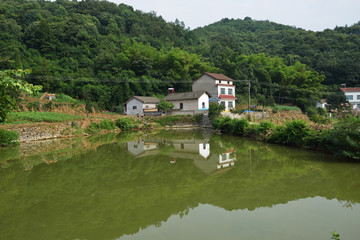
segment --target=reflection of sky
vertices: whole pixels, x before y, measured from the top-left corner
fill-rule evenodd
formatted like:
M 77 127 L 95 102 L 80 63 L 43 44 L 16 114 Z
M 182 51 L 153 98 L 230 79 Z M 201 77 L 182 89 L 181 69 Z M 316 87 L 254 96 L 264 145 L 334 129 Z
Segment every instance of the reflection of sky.
M 246 210 L 225 211 L 224 209 L 210 205 L 201 205 L 194 209 L 190 210 L 189 214 L 181 218 L 179 215 L 172 216 L 158 228 L 153 226 L 143 230 L 132 236 L 127 235 L 120 238 L 121 240 L 144 239 L 150 240 L 155 239 L 160 240 L 167 239 L 178 240 L 182 239 L 213 240 L 224 239 L 228 240 L 249 239 L 257 239 L 266 240 L 270 239 L 285 240 L 326 239 L 330 239 L 331 235 L 330 232 L 337 231 L 340 235 L 340 239 L 357 239 L 360 234 L 360 206 L 356 205 L 352 208 L 344 209 L 343 204 L 335 199 L 331 200 L 320 197 L 295 200 L 284 204 L 279 204 L 272 207 L 266 207 L 258 208 L 252 211 Z

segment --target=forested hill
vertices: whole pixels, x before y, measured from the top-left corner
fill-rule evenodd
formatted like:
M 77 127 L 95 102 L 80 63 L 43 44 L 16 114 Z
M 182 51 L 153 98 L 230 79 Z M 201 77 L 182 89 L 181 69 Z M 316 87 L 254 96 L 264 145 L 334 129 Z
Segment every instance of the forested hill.
M 234 52 L 248 54 L 265 53 L 271 56 L 278 56 L 284 58 L 287 64 L 292 64 L 299 61 L 307 65 L 313 69 L 326 76 L 325 84 L 338 84 L 345 83 L 349 86 L 354 86 L 360 84 L 360 47 L 360 22 L 350 27 L 337 27 L 333 30 L 327 29 L 321 32 L 308 31 L 298 28 L 283 25 L 267 21 L 256 21 L 247 17 L 243 20 L 225 19 L 202 28 L 194 30 L 195 34 L 203 40 L 202 44 L 198 45 L 197 52 L 201 53 L 205 56 L 213 60 L 218 67 L 222 68 L 224 63 Z
M 146 13 L 138 11 L 127 5 L 95 0 L 76 1 L 70 0 L 57 0 L 52 2 L 43 0 L 0 0 L 0 70 L 9 69 L 32 69 L 32 73 L 27 79 L 32 83 L 43 85 L 45 91 L 62 92 L 74 97 L 97 103 L 99 107 L 108 109 L 120 105 L 133 95 L 147 95 L 166 94 L 167 87 L 175 87 L 178 92 L 191 90 L 191 82 L 205 72 L 214 72 L 223 73 L 235 79 L 250 79 L 254 81 L 252 92 L 255 96 L 261 95 L 274 98 L 281 103 L 285 101 L 304 106 L 305 99 L 324 97 L 314 93 L 324 89 L 320 83 L 333 84 L 347 83 L 349 87 L 357 85 L 360 79 L 360 47 L 359 24 L 349 27 L 342 27 L 321 32 L 312 32 L 266 21 L 255 21 L 250 18 L 242 20 L 232 20 L 226 19 L 202 28 L 190 30 L 181 21 L 167 22 L 154 12 Z M 239 94 L 243 89 L 241 84 L 237 82 Z M 300 93 L 291 89 L 302 89 Z

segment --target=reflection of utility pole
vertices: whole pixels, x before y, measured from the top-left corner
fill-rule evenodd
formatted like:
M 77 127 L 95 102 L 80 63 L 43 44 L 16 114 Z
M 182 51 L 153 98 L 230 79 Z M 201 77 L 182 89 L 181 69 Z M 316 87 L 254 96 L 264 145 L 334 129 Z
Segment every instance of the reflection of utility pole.
M 249 157 L 250 155 L 249 159 L 250 171 L 250 175 L 252 178 L 252 153 L 251 155 L 252 151 L 250 147 L 249 152 Z

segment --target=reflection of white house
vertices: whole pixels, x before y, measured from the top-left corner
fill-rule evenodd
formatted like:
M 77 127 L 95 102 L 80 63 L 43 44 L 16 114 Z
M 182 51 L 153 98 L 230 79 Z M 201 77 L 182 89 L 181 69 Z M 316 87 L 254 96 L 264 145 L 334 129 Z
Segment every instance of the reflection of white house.
M 143 140 L 140 140 L 132 142 L 127 142 L 127 151 L 131 153 L 133 155 L 137 157 L 143 155 L 146 151 L 150 151 L 155 150 L 158 148 L 157 143 L 153 142 L 144 142 Z
M 208 143 L 200 143 L 199 146 L 199 153 L 203 158 L 207 159 L 210 155 L 210 144 Z
M 217 168 L 220 169 L 220 168 L 224 168 L 232 166 L 234 166 L 235 157 L 234 156 L 234 151 L 235 150 L 231 149 L 219 155 L 219 163 L 217 164 Z
M 343 91 L 348 101 L 353 107 L 355 110 L 355 108 L 359 108 L 360 110 L 360 87 L 356 87 L 354 88 L 340 88 L 341 91 Z

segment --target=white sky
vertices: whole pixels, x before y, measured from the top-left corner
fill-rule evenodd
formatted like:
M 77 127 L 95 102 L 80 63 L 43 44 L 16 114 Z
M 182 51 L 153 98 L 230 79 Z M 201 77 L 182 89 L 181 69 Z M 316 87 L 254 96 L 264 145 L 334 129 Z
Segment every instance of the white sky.
M 333 29 L 336 26 L 352 25 L 360 20 L 360 0 L 263 0 L 107 0 L 118 4 L 124 3 L 144 12 L 156 11 L 157 15 L 161 15 L 165 20 L 174 22 L 176 18 L 184 22 L 186 26 L 192 29 L 210 24 L 225 18 L 243 19 L 244 17 L 248 16 L 255 20 L 265 20 L 315 31 L 321 31 L 327 28 Z

